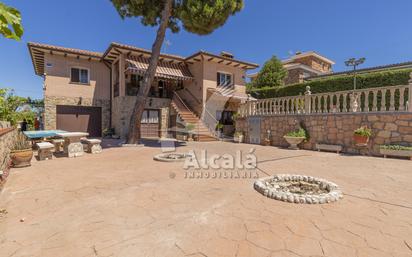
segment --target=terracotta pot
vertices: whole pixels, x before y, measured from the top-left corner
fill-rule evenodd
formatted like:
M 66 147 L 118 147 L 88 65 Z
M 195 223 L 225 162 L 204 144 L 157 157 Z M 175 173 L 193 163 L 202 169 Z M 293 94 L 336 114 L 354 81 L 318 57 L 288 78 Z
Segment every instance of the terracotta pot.
M 289 149 L 291 149 L 296 150 L 300 148 L 297 145 L 301 143 L 305 140 L 305 137 L 296 137 L 284 136 L 285 140 L 290 144 Z
M 12 161 L 13 167 L 18 168 L 31 166 L 31 160 L 33 156 L 33 152 L 32 149 L 26 149 L 22 150 L 14 150 L 10 152 L 10 156 Z
M 361 146 L 367 145 L 369 141 L 369 137 L 365 136 L 357 135 L 355 133 L 354 138 L 353 136 L 356 145 Z

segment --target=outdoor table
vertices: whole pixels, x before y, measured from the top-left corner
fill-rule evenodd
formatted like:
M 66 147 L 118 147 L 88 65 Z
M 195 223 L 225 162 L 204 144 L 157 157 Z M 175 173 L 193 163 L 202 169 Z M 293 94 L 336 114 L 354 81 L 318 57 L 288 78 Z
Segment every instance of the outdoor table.
M 88 136 L 90 134 L 83 132 L 61 132 L 63 133 L 58 133 L 56 134 L 64 139 L 64 153 L 68 155 L 69 158 L 81 156 L 84 154 L 83 146 L 81 142 L 81 138 Z
M 59 136 L 56 134 L 67 132 L 63 130 L 39 130 L 37 131 L 23 131 L 23 133 L 31 142 L 34 147 L 35 143 L 41 142 L 46 138 L 55 137 Z

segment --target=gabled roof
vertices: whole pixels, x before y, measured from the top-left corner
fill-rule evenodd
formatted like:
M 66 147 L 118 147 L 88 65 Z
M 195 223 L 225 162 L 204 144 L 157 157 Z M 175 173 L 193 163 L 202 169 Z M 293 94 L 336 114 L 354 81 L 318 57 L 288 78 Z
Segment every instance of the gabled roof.
M 259 67 L 259 65 L 258 64 L 242 61 L 227 57 L 210 53 L 205 51 L 200 51 L 190 56 L 185 59 L 188 62 L 194 61 L 198 61 L 202 60 L 198 58 L 200 55 L 201 59 L 202 57 L 206 57 L 207 61 L 213 61 L 227 65 L 230 65 L 235 67 L 239 67 L 245 69 L 254 69 Z
M 84 59 L 95 60 L 100 61 L 103 55 L 102 53 L 72 48 L 69 48 L 39 43 L 29 42 L 28 45 L 29 50 L 32 60 L 36 75 L 40 75 L 40 76 L 44 74 L 44 67 L 45 65 L 44 56 L 46 53 L 50 54 L 54 54 L 66 56 L 71 56 L 80 59 Z
M 287 59 L 282 61 L 283 64 L 293 62 L 298 59 L 300 59 L 306 57 L 312 56 L 317 58 L 323 61 L 332 65 L 336 64 L 335 63 L 335 62 L 329 59 L 324 56 L 321 55 L 314 51 L 307 51 L 309 52 L 299 53 L 301 54 L 296 54 L 291 57 Z
M 103 59 L 109 62 L 111 62 L 117 58 L 119 54 L 123 53 L 127 55 L 129 55 L 133 54 L 138 56 L 141 57 L 147 58 L 151 56 L 151 51 L 147 49 L 135 47 L 133 46 L 112 42 L 108 48 L 103 55 Z M 161 52 L 159 61 L 167 60 L 172 62 L 176 61 L 177 62 L 182 62 L 184 61 L 184 57 L 176 55 L 162 53 Z
M 405 62 L 387 65 L 384 65 L 366 68 L 360 69 L 359 68 L 356 72 L 362 74 L 360 73 L 365 73 L 381 71 L 388 70 L 397 70 L 401 69 L 412 68 L 412 61 L 408 61 L 410 62 Z M 308 80 L 320 78 L 336 76 L 353 74 L 353 70 L 349 70 L 347 71 L 337 72 L 333 73 L 314 76 L 307 78 Z

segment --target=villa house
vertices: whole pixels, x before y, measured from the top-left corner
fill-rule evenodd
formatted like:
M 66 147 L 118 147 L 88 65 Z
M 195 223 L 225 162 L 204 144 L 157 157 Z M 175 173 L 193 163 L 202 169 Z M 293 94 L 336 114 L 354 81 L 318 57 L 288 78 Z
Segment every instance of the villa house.
M 151 51 L 139 48 L 112 42 L 104 53 L 95 52 L 36 43 L 27 43 L 36 74 L 44 78 L 44 96 L 45 108 L 44 119 L 45 129 L 60 129 L 68 131 L 84 131 L 95 137 L 101 136 L 104 129 L 114 128 L 116 134 L 123 138 L 127 135 L 130 118 L 140 83 L 147 68 Z M 235 59 L 230 53 L 223 52 L 219 55 L 200 51 L 188 57 L 166 54 L 161 54 L 155 77 L 141 122 L 142 137 L 155 137 L 178 136 L 177 128 L 181 128 L 190 122 L 195 125 L 194 132 L 199 140 L 213 140 L 216 124 L 224 124 L 224 133 L 230 133 L 234 130 L 232 116 L 240 104 L 248 99 L 245 89 L 245 72 L 250 69 L 255 69 L 259 65 Z
M 286 60 L 282 60 L 283 67 L 288 71 L 288 75 L 284 81 L 285 85 L 288 85 L 297 83 L 301 83 L 305 80 L 309 78 L 333 73 L 332 72 L 332 67 L 335 63 L 331 60 L 313 51 L 305 52 L 304 53 L 298 52 L 294 55 Z M 258 73 L 254 73 L 247 76 L 253 81 L 257 77 Z

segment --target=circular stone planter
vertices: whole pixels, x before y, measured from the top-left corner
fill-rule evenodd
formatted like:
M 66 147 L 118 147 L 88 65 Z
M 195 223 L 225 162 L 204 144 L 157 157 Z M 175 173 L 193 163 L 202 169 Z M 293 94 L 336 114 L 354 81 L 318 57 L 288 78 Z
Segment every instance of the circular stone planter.
M 321 204 L 334 202 L 342 198 L 343 194 L 337 185 L 324 179 L 308 176 L 284 174 L 281 174 L 259 179 L 254 183 L 254 188 L 263 195 L 276 200 L 292 203 L 309 204 Z
M 192 157 L 192 155 L 184 153 L 162 153 L 164 154 L 159 154 L 154 156 L 153 159 L 157 161 L 168 162 L 181 162 L 185 161 L 186 158 L 191 157 Z
M 299 149 L 298 144 L 302 143 L 306 138 L 304 137 L 296 137 L 284 136 L 284 139 L 290 144 L 289 149 L 297 150 Z

